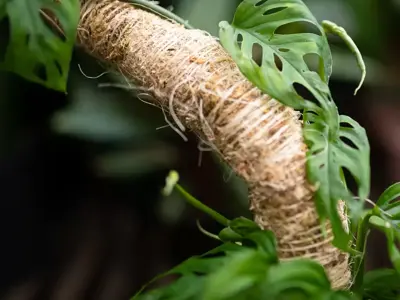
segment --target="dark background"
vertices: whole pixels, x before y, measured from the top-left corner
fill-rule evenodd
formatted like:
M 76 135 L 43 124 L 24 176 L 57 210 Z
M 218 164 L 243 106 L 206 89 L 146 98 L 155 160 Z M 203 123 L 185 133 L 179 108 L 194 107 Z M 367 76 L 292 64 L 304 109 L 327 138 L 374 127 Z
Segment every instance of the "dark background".
M 203 226 L 211 232 L 219 229 L 215 223 L 190 207 L 176 194 L 164 199 L 159 194 L 170 168 L 178 170 L 183 184 L 193 195 L 228 217 L 247 215 L 246 186 L 210 153 L 203 153 L 201 166 L 198 166 L 199 154 L 196 137 L 189 135 L 189 142 L 185 142 L 169 128 L 156 129 L 166 124 L 161 111 L 135 99 L 131 92 L 116 88 L 99 88 L 98 83 L 111 83 L 111 78 L 106 75 L 96 80 L 86 78 L 78 67 L 78 63 L 87 75 L 96 76 L 103 71 L 93 60 L 76 49 L 72 63 L 67 95 L 47 90 L 9 73 L 0 73 L 0 290 L 2 299 L 128 299 L 143 284 L 154 276 L 192 255 L 202 253 L 217 244 L 199 233 L 195 221 L 199 218 Z M 353 93 L 360 76 L 355 60 L 339 40 L 332 38 L 334 72 L 331 84 L 331 90 L 341 112 L 353 117 L 367 129 L 371 145 L 372 187 L 371 200 L 375 199 L 388 185 L 400 179 L 400 103 L 398 99 L 400 61 L 398 56 L 400 3 L 394 0 L 310 0 L 305 1 L 320 20 L 329 19 L 345 27 L 357 43 L 367 62 L 367 81 L 355 98 Z M 160 2 L 166 7 L 173 6 L 176 13 L 190 20 L 193 26 L 205 29 L 216 35 L 219 20 L 230 20 L 238 1 L 228 0 L 172 0 Z M 388 266 L 384 238 L 374 233 L 368 249 L 368 266 L 372 268 Z M 6 43 L 5 25 L 2 24 L 2 43 Z

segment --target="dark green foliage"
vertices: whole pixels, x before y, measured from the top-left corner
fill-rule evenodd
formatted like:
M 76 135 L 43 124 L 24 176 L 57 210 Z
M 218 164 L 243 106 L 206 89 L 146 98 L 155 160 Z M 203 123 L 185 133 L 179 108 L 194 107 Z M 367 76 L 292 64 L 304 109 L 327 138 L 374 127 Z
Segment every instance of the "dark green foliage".
M 364 291 L 364 298 L 372 300 L 389 300 L 400 299 L 400 274 L 394 270 L 388 269 L 382 269 L 380 270 L 372 271 L 365 274 L 363 285 Z
M 331 285 L 322 266 L 313 261 L 300 259 L 280 263 L 277 257 L 275 236 L 269 231 L 262 230 L 252 221 L 245 218 L 239 218 L 230 221 L 229 230 L 239 238 L 241 244 L 227 242 L 205 254 L 198 257 L 193 257 L 159 277 L 175 274 L 181 276 L 175 282 L 165 287 L 151 291 L 146 294 L 139 294 L 132 298 L 137 300 L 152 299 L 205 299 L 210 300 L 233 299 L 324 299 L 352 299 L 349 295 L 331 291 Z
M 391 186 L 384 191 L 377 201 L 377 205 L 374 209 L 374 216 L 371 216 L 370 223 L 375 226 L 382 230 L 386 234 L 387 240 L 387 245 L 390 258 L 396 270 L 400 273 L 400 251 L 397 245 L 400 241 L 400 202 L 398 198 L 400 197 L 400 183 L 396 183 Z
M 332 56 L 324 30 L 301 0 L 244 0 L 238 7 L 232 24 L 221 22 L 220 38 L 223 45 L 232 56 L 245 76 L 263 91 L 284 104 L 303 111 L 304 137 L 309 147 L 307 169 L 309 179 L 318 186 L 315 201 L 321 222 L 330 219 L 335 237 L 334 244 L 354 255 L 354 280 L 353 293 L 346 291 L 333 291 L 323 267 L 314 261 L 303 259 L 284 261 L 278 259 L 277 245 L 273 232 L 262 230 L 251 220 L 244 218 L 229 220 L 201 203 L 178 185 L 174 186 L 192 205 L 213 217 L 225 227 L 215 236 L 223 242 L 220 246 L 202 255 L 190 258 L 171 270 L 155 278 L 152 282 L 166 276 L 178 276 L 177 280 L 166 286 L 143 293 L 147 286 L 132 299 L 200 299 L 204 300 L 241 299 L 319 299 L 324 300 L 367 299 L 380 300 L 399 299 L 400 252 L 396 244 L 400 239 L 400 202 L 396 201 L 400 194 L 400 184 L 393 185 L 383 193 L 373 210 L 365 210 L 364 205 L 370 190 L 369 145 L 365 130 L 356 122 L 347 116 L 340 116 L 331 95 L 328 84 L 332 69 Z M 60 91 L 65 91 L 71 55 L 79 17 L 79 0 L 74 0 L 0 0 L 0 18 L 8 18 L 10 38 L 2 67 L 18 74 L 26 79 Z M 394 270 L 380 270 L 368 273 L 364 277 L 363 256 L 370 226 L 375 226 L 386 234 L 388 251 L 394 266 Z M 337 210 L 337 203 L 341 198 L 346 201 L 352 223 L 352 231 L 348 233 L 343 229 Z M 130 0 L 134 4 L 143 6 L 186 24 L 183 20 L 143 0 Z M 348 171 L 358 185 L 357 197 L 351 194 L 344 179 L 344 170 Z M 254 49 L 258 47 L 262 50 L 261 64 L 253 58 Z M 310 55 L 318 58 L 318 68 L 314 71 L 308 60 Z M 61 28 L 47 22 L 55 16 Z M 301 32 L 292 32 L 292 26 L 300 24 Z M 298 90 L 303 88 L 310 93 L 306 97 Z
M 79 19 L 79 0 L 64 0 L 60 1 L 48 0 L 21 0 L 3 1 L 0 2 L 0 17 L 9 19 L 10 37 L 4 60 L 1 67 L 14 72 L 28 80 L 41 84 L 49 88 L 65 92 L 73 46 L 75 42 L 76 31 Z M 54 17 L 59 21 L 59 30 L 54 24 L 50 25 L 54 21 Z

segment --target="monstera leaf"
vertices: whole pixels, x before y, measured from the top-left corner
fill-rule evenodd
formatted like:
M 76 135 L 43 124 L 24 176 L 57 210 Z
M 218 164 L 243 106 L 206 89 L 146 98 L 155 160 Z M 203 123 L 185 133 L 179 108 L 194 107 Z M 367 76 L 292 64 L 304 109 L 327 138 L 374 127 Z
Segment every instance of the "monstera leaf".
M 323 30 L 306 6 L 300 0 L 291 0 L 287 1 L 275 0 L 262 1 L 256 0 L 248 0 L 242 2 L 237 9 L 232 25 L 224 21 L 220 23 L 220 36 L 221 42 L 237 63 L 243 73 L 262 90 L 274 98 L 289 106 L 301 109 L 308 106 L 298 95 L 293 84 L 298 83 L 317 94 L 330 91 L 326 86 L 332 69 L 332 61 L 329 46 Z M 279 30 L 290 24 L 298 25 L 299 21 L 308 24 L 317 29 L 318 34 L 308 32 L 289 34 L 279 34 Z M 310 71 L 305 59 L 305 55 L 314 54 L 319 57 L 322 82 L 315 72 Z M 260 66 L 253 59 L 253 50 L 259 46 L 262 50 L 262 61 Z
M 329 280 L 323 267 L 315 261 L 302 259 L 280 262 L 277 257 L 276 241 L 272 232 L 260 229 L 253 221 L 243 218 L 237 218 L 229 222 L 229 229 L 241 238 L 241 243 L 233 242 L 226 242 L 218 247 L 200 256 L 190 258 L 168 272 L 157 277 L 151 282 L 167 275 L 174 274 L 180 276 L 177 280 L 166 286 L 145 293 L 139 292 L 131 299 L 142 300 L 170 299 L 193 300 L 226 300 L 269 299 L 273 300 L 288 299 L 326 299 L 339 300 L 352 299 L 347 294 L 333 291 Z
M 65 92 L 69 68 L 70 61 L 75 40 L 76 31 L 79 19 L 79 0 L 12 0 L 5 3 L 2 7 L 5 14 L 1 14 L 2 17 L 8 16 L 10 28 L 10 37 L 5 57 L 5 61 L 2 64 L 3 68 L 12 71 L 29 80 L 43 85 L 49 88 Z
M 380 196 L 376 204 L 378 205 L 374 209 L 375 215 L 370 218 L 370 223 L 385 233 L 387 240 L 388 253 L 394 267 L 400 275 L 400 250 L 398 244 L 400 241 L 400 183 L 395 183 L 386 189 Z
M 349 117 L 340 116 L 330 93 L 328 83 L 332 68 L 331 54 L 324 30 L 301 0 L 244 0 L 237 9 L 232 23 L 220 22 L 220 41 L 235 61 L 243 74 L 262 91 L 286 105 L 303 111 L 304 129 L 304 137 L 309 148 L 308 155 L 308 178 L 319 187 L 314 198 L 321 221 L 328 219 L 331 221 L 335 238 L 333 242 L 336 246 L 344 250 L 349 250 L 350 235 L 343 227 L 337 209 L 338 200 L 342 199 L 347 202 L 353 222 L 357 223 L 363 211 L 363 201 L 356 201 L 353 196 L 347 189 L 343 174 L 343 169 L 348 170 L 359 186 L 358 193 L 359 198 L 364 199 L 368 196 L 370 181 L 369 158 L 369 145 L 365 130 Z M 313 71 L 306 61 L 309 55 L 318 55 L 319 69 Z M 260 63 L 255 61 L 254 54 L 256 49 L 261 50 L 262 56 Z M 301 29 L 294 32 L 292 27 Z

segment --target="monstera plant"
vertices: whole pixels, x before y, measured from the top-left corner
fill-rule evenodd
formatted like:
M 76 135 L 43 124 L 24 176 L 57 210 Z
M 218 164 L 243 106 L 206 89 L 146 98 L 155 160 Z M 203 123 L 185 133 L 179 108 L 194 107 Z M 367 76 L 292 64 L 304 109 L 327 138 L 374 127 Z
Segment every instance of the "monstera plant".
M 215 219 L 222 227 L 218 234 L 209 233 L 199 225 L 199 229 L 209 237 L 219 240 L 221 245 L 200 256 L 192 257 L 156 278 L 151 283 L 164 276 L 178 275 L 172 283 L 152 290 L 148 284 L 132 299 L 400 299 L 400 252 L 397 245 L 400 239 L 400 184 L 394 184 L 384 191 L 372 209 L 368 208 L 370 188 L 369 144 L 366 132 L 354 119 L 340 114 L 330 91 L 329 84 L 333 62 L 326 34 L 334 34 L 340 37 L 354 54 L 361 71 L 361 81 L 355 93 L 362 87 L 366 71 L 360 51 L 343 28 L 330 21 L 319 22 L 301 0 L 245 0 L 240 3 L 231 22 L 220 21 L 219 40 L 190 26 L 188 22 L 151 1 L 133 0 L 126 2 L 110 0 L 13 0 L 0 2 L 1 17 L 10 20 L 9 43 L 1 67 L 31 81 L 61 92 L 65 92 L 74 45 L 96 58 L 105 68 L 123 78 L 131 89 L 148 95 L 151 103 L 163 109 L 167 123 L 184 138 L 187 129 L 194 131 L 203 145 L 218 154 L 248 184 L 250 205 L 254 220 L 241 217 L 229 220 L 192 196 L 179 183 L 179 174 L 172 170 L 163 191 L 166 197 L 174 191 L 182 194 L 189 203 Z M 386 234 L 388 252 L 394 268 L 365 273 L 364 258 L 368 234 L 372 226 Z M 357 190 L 354 195 L 346 186 L 349 176 L 356 180 Z

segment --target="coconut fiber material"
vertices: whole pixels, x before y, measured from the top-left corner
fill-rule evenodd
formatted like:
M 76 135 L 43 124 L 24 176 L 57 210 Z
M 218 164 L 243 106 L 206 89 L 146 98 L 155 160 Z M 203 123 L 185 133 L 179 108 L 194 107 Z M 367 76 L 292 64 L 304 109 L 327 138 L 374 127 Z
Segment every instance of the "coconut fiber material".
M 314 187 L 308 183 L 306 175 L 306 146 L 303 141 L 302 126 L 298 113 L 264 94 L 243 76 L 234 62 L 216 39 L 203 31 L 186 29 L 182 26 L 152 13 L 115 0 L 87 0 L 82 2 L 80 27 L 78 34 L 79 43 L 86 51 L 122 75 L 131 83 L 154 98 L 153 102 L 167 112 L 173 121 L 170 125 L 182 134 L 187 130 L 195 132 L 203 143 L 207 144 L 225 160 L 235 172 L 247 182 L 249 190 L 250 208 L 259 226 L 274 231 L 278 241 L 280 259 L 303 257 L 314 259 L 324 266 L 335 288 L 346 288 L 350 282 L 350 274 L 348 256 L 332 246 L 332 232 L 328 226 L 327 236 L 323 236 L 313 200 Z M 339 206 L 339 211 L 346 226 L 343 206 Z

